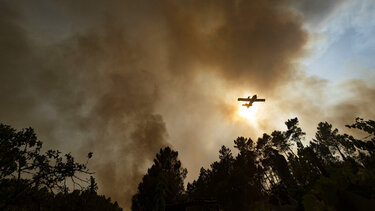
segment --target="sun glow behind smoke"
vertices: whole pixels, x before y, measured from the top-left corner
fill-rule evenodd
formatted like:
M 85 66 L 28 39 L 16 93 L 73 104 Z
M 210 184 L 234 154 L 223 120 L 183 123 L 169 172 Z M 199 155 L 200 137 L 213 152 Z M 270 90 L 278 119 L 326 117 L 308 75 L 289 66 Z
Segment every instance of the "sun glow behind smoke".
M 255 126 L 257 123 L 257 118 L 258 104 L 257 106 L 255 102 L 251 107 L 247 108 L 247 107 L 241 105 L 241 106 L 238 111 L 239 116 L 240 116 L 245 119 L 250 123 Z

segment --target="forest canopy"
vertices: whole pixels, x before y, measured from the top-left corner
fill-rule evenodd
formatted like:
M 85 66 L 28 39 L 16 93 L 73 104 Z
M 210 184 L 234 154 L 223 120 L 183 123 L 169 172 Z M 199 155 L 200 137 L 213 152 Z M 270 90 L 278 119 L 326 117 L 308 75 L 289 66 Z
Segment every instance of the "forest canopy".
M 294 118 L 285 122 L 287 131 L 275 131 L 270 134 L 264 134 L 255 141 L 250 138 L 238 137 L 234 142 L 234 147 L 239 151 L 235 157 L 228 147 L 222 146 L 219 152 L 219 160 L 211 164 L 209 168 L 201 168 L 199 177 L 191 183 L 188 183 L 186 190 L 182 184 L 187 170 L 181 167 L 181 163 L 177 158 L 178 152 L 172 150 L 168 147 L 160 150 L 155 159 L 153 164 L 138 187 L 138 191 L 133 197 L 133 210 L 264 210 L 363 210 L 375 206 L 375 156 L 375 121 L 357 118 L 354 124 L 346 125 L 346 127 L 362 131 L 368 135 L 360 139 L 348 134 L 340 134 L 338 130 L 326 122 L 319 122 L 315 136 L 307 145 L 305 139 L 305 133 L 299 126 L 298 118 Z
M 17 131 L 9 125 L 0 124 L 0 210 L 121 210 L 117 203 L 112 203 L 110 199 L 97 194 L 97 185 L 91 171 L 87 168 L 88 160 L 92 157 L 93 153 L 89 152 L 85 163 L 76 162 L 74 158 L 70 153 L 63 155 L 57 150 L 42 150 L 43 143 L 37 137 L 33 129 L 29 128 Z
M 375 121 L 357 118 L 354 123 L 346 127 L 366 135 L 360 138 L 339 131 L 327 122 L 319 122 L 315 137 L 307 143 L 305 139 L 305 132 L 300 128 L 298 118 L 286 120 L 286 131 L 274 131 L 270 134 L 264 134 L 255 141 L 250 138 L 239 137 L 234 140 L 235 153 L 228 147 L 222 146 L 219 151 L 219 159 L 211 164 L 209 168 L 201 168 L 199 178 L 184 186 L 187 171 L 178 157 L 178 152 L 169 147 L 161 148 L 152 165 L 139 183 L 137 192 L 132 198 L 132 210 L 304 210 L 365 210 L 375 205 Z M 0 210 L 122 210 L 115 201 L 111 203 L 111 199 L 97 193 L 98 187 L 93 176 L 94 172 L 90 171 L 87 166 L 89 159 L 94 155 L 89 152 L 85 163 L 76 162 L 71 154 L 63 154 L 57 150 L 42 150 L 43 143 L 37 137 L 33 129 L 28 128 L 18 131 L 8 125 L 0 124 Z

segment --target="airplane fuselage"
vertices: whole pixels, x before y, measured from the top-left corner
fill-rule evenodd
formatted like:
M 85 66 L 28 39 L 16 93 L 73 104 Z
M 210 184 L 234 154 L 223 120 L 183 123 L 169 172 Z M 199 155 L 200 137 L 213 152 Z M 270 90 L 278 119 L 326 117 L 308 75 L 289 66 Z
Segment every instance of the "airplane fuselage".
M 265 99 L 259 99 L 258 100 L 257 95 L 252 96 L 250 99 L 250 95 L 248 98 L 238 98 L 238 101 L 245 101 L 249 102 L 241 105 L 243 106 L 246 106 L 248 108 L 255 102 L 265 102 Z

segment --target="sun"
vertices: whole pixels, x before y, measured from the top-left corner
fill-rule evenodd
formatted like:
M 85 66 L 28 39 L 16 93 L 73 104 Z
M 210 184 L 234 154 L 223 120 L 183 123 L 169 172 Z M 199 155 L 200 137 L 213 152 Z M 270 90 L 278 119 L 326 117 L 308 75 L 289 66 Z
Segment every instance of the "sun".
M 256 104 L 253 104 L 252 106 L 248 108 L 244 106 L 241 106 L 238 111 L 238 115 L 254 124 L 255 123 L 256 123 L 258 107 Z

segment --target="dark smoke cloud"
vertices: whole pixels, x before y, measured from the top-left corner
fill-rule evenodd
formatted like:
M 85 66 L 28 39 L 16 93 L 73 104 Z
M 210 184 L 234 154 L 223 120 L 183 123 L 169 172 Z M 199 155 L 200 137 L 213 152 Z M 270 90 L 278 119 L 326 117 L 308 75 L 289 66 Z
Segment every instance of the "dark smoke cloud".
M 21 18 L 18 23 L 9 9 L 4 9 L 8 13 L 1 13 L 8 16 L 2 19 L 1 28 L 2 35 L 1 64 L 1 83 L 4 87 L 1 91 L 2 102 L 8 102 L 2 105 L 1 119 L 7 123 L 21 127 L 29 125 L 35 127 L 48 147 L 58 147 L 66 151 L 80 149 L 81 155 L 93 150 L 95 156 L 91 166 L 96 173 L 102 192 L 118 200 L 125 206 L 129 205 L 130 196 L 135 192 L 138 182 L 157 151 L 167 144 L 166 139 L 167 134 L 163 118 L 154 112 L 154 105 L 158 99 L 158 85 L 157 68 L 152 68 L 156 63 L 146 55 L 150 53 L 145 47 L 151 43 L 146 41 L 146 35 L 139 39 L 133 34 L 126 33 L 126 29 L 120 24 L 114 23 L 114 18 L 108 15 L 103 15 L 103 19 L 99 25 L 78 34 L 73 34 L 69 37 L 49 46 L 34 46 L 33 40 L 27 36 L 27 27 L 21 27 L 25 20 Z
M 304 19 L 306 21 L 314 27 L 317 27 L 317 23 L 318 24 L 328 17 L 336 10 L 342 5 L 350 1 L 346 0 L 328 0 L 330 1 L 322 0 L 288 0 L 289 4 L 289 6 L 296 9 L 296 10 Z
M 306 34 L 302 29 L 300 19 L 289 11 L 280 8 L 280 2 L 272 1 L 189 1 L 189 3 L 179 2 L 168 3 L 166 7 L 164 5 L 170 45 L 171 58 L 170 68 L 173 73 L 179 74 L 183 71 L 187 72 L 202 71 L 199 66 L 211 68 L 216 71 L 219 76 L 231 82 L 240 83 L 247 83 L 250 79 L 253 86 L 268 89 L 277 86 L 280 81 L 284 81 L 290 77 L 293 72 L 291 68 L 291 60 L 299 57 L 303 51 L 302 47 L 306 41 Z
M 136 192 L 137 185 L 160 147 L 171 145 L 179 151 L 182 162 L 189 169 L 188 180 L 195 179 L 201 166 L 206 166 L 215 159 L 220 145 L 232 145 L 231 140 L 239 136 L 254 136 L 279 128 L 286 119 L 299 116 L 305 125 L 315 128 L 317 122 L 326 119 L 339 123 L 349 120 L 356 115 L 371 114 L 371 103 L 374 99 L 374 88 L 362 81 L 349 81 L 338 86 L 355 95 L 362 107 L 356 107 L 351 96 L 343 93 L 343 98 L 330 101 L 330 83 L 319 78 L 307 76 L 295 66 L 295 62 L 307 53 L 303 50 L 309 36 L 303 29 L 302 16 L 289 7 L 306 8 L 300 2 L 267 0 L 255 1 L 192 1 L 68 1 L 47 3 L 39 0 L 39 4 L 6 2 L 0 6 L 0 95 L 2 102 L 0 108 L 0 120 L 17 127 L 34 126 L 42 140 L 49 146 L 83 155 L 90 151 L 95 153 L 90 167 L 95 171 L 101 192 L 120 202 L 125 208 L 129 210 L 131 195 Z M 256 92 L 267 98 L 267 103 L 260 108 L 256 123 L 248 124 L 242 119 L 238 119 L 236 97 Z M 311 14 L 321 11 L 315 8 Z

